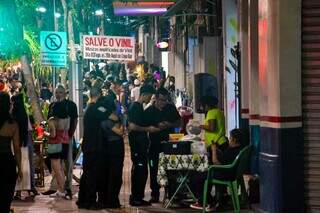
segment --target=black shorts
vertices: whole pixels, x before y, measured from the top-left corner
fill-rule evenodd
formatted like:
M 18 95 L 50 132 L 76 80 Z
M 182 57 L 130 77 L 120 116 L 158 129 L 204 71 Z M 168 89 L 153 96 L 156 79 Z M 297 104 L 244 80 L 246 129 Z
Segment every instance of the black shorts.
M 69 148 L 69 144 L 62 144 L 62 151 L 59 153 L 48 154 L 48 157 L 51 159 L 60 159 L 67 160 L 68 158 Z

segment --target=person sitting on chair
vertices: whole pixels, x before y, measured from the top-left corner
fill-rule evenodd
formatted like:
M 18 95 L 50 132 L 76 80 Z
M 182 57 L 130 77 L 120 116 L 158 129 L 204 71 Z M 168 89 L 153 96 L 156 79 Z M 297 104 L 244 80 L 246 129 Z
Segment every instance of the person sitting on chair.
M 240 152 L 243 142 L 243 132 L 239 129 L 234 129 L 230 131 L 230 135 L 228 143 L 228 147 L 223 151 L 219 150 L 214 142 L 210 147 L 209 158 L 209 163 L 217 165 L 225 165 L 232 164 Z M 210 211 L 214 206 L 217 210 L 226 203 L 226 187 L 222 185 L 215 185 L 215 196 L 214 200 L 211 196 L 211 190 L 210 190 L 212 186 L 209 185 L 208 196 L 208 201 L 209 205 L 206 207 L 206 211 Z M 199 174 L 200 173 L 194 174 L 193 181 L 193 186 L 195 195 L 198 200 L 196 203 L 190 205 L 191 208 L 198 209 L 203 209 L 202 204 L 204 183 L 207 177 L 207 172 Z M 235 176 L 235 171 L 230 170 L 228 171 L 215 172 L 213 178 L 217 179 L 226 180 L 232 180 Z

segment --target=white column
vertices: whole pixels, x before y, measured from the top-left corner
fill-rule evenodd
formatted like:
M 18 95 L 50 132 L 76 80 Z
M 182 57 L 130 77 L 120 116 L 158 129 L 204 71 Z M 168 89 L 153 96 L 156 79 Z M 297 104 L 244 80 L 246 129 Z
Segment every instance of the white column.
M 229 67 L 230 73 L 225 70 L 224 73 L 224 94 L 225 100 L 224 107 L 226 115 L 226 128 L 227 132 L 228 132 L 239 125 L 239 121 L 237 119 L 239 112 L 239 110 L 235 104 L 236 100 L 235 99 L 235 88 L 234 84 L 235 80 L 235 72 L 231 65 L 229 61 L 230 60 L 234 61 L 234 57 L 231 54 L 230 49 L 237 45 L 238 39 L 238 23 L 237 6 L 235 0 L 222 0 L 222 12 L 224 40 L 224 67 Z
M 249 111 L 248 113 L 249 105 L 249 86 L 248 82 L 249 76 L 249 56 L 248 47 L 249 43 L 248 36 L 248 0 L 240 0 L 239 7 L 240 30 L 239 35 L 240 42 L 241 62 L 241 107 L 241 118 L 244 119 L 248 119 L 249 117 Z

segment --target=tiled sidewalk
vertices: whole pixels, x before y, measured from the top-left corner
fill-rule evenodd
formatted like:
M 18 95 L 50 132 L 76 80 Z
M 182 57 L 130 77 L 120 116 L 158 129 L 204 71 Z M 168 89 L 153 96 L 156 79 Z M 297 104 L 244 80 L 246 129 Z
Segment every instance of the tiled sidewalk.
M 135 213 L 161 213 L 166 212 L 170 213 L 179 212 L 185 213 L 200 212 L 199 210 L 195 210 L 188 208 L 173 208 L 165 209 L 162 207 L 162 203 L 152 205 L 151 207 L 134 208 L 129 205 L 129 197 L 131 184 L 130 183 L 130 174 L 131 164 L 129 147 L 126 144 L 126 150 L 125 163 L 123 177 L 123 183 L 121 191 L 120 200 L 121 203 L 124 207 L 120 209 L 114 210 L 88 211 L 90 210 L 80 210 L 79 211 L 75 203 L 76 199 L 75 197 L 72 201 L 61 199 L 56 199 L 41 195 L 36 197 L 34 201 L 21 201 L 13 203 L 13 207 L 16 213 L 58 213 L 95 212 Z M 150 196 L 149 182 L 146 188 L 146 199 L 148 200 Z M 76 182 L 74 182 L 74 192 L 78 192 L 78 187 Z M 50 181 L 50 177 L 46 177 L 46 186 L 48 187 Z M 251 211 L 244 210 L 240 212 L 246 213 Z M 42 187 L 39 191 L 46 191 Z M 79 173 L 79 170 L 74 171 Z

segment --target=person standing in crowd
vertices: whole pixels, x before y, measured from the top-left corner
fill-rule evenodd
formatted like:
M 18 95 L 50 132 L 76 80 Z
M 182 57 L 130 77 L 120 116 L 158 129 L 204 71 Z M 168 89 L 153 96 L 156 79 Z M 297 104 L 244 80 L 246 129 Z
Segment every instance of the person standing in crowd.
M 126 75 L 126 71 L 124 67 L 122 68 L 121 69 L 119 76 L 119 80 L 121 83 L 122 84 L 126 82 L 127 82 Z
M 102 92 L 100 88 L 92 87 L 90 91 L 90 101 L 84 115 L 84 129 L 82 146 L 83 156 L 83 173 L 81 177 L 80 182 L 79 192 L 77 204 L 78 208 L 83 209 L 90 209 L 94 210 L 104 208 L 97 203 L 98 182 L 98 178 L 100 154 L 102 143 L 102 139 L 101 122 L 109 118 L 115 120 L 117 119 L 111 117 L 111 112 L 102 105 L 99 100 L 101 98 Z
M 159 154 L 161 151 L 161 141 L 169 141 L 169 134 L 174 132 L 174 127 L 181 127 L 181 119 L 179 114 L 175 106 L 168 101 L 169 97 L 169 93 L 165 88 L 161 88 L 156 91 L 155 97 L 155 103 L 146 109 L 146 116 L 149 120 L 149 124 L 157 127 L 161 129 L 161 131 L 148 134 L 151 141 L 149 151 L 149 160 L 150 178 L 151 198 L 149 202 L 154 203 L 160 202 L 159 201 L 160 192 L 159 191 L 160 187 L 157 182 L 157 178 L 159 158 Z
M 8 94 L 4 92 L 0 92 L 0 163 L 0 169 L 3 173 L 1 174 L 0 181 L 0 200 L 1 198 L 0 207 L 0 213 L 9 213 L 11 203 L 13 198 L 17 175 L 20 180 L 24 177 L 22 176 L 21 163 L 21 154 L 19 134 L 19 127 L 17 123 L 12 120 L 10 113 L 10 98 Z M 14 156 L 12 153 L 11 148 L 13 140 L 13 146 Z
M 97 77 L 102 78 L 103 78 L 103 74 L 101 70 L 100 69 L 98 64 L 96 64 L 93 66 L 93 70 L 89 73 L 96 79 Z
M 63 167 L 62 160 L 67 160 L 69 151 L 69 133 L 68 135 L 70 124 L 70 119 L 67 110 L 65 106 L 61 101 L 52 106 L 52 117 L 49 118 L 48 122 L 48 126 L 49 132 L 45 132 L 44 134 L 48 139 L 48 155 L 51 161 L 51 165 L 54 173 L 57 184 L 57 191 L 49 196 L 59 198 L 66 196 L 65 191 L 65 173 Z
M 110 90 L 108 91 L 107 98 L 114 101 L 116 105 L 116 114 L 122 119 L 122 105 L 125 100 L 123 98 L 123 103 L 122 100 L 120 98 L 122 86 L 120 81 L 116 79 L 114 79 L 111 83 Z
M 123 137 L 124 131 L 123 127 L 119 121 L 115 121 L 111 119 L 107 119 L 101 123 L 102 133 L 102 146 L 100 152 L 100 157 L 101 159 L 99 163 L 100 165 L 99 178 L 98 203 L 104 208 L 119 208 L 120 206 L 119 195 L 122 183 L 122 179 L 124 156 L 124 144 Z M 107 98 L 102 98 L 101 103 L 104 107 L 112 112 L 115 117 L 116 115 L 116 107 L 115 103 Z
M 149 148 L 148 132 L 156 132 L 161 130 L 154 126 L 148 126 L 146 116 L 147 116 L 143 108 L 143 103 L 149 103 L 151 97 L 154 92 L 154 88 L 148 85 L 140 87 L 140 96 L 137 102 L 134 102 L 130 105 L 128 114 L 129 118 L 129 141 L 131 152 L 132 167 L 131 174 L 131 186 L 130 205 L 135 206 L 139 206 L 150 205 L 150 202 L 143 200 L 144 196 L 145 187 L 148 175 L 148 146 Z
M 121 118 L 125 133 L 126 131 L 127 133 L 128 119 L 128 109 L 131 102 L 129 96 L 130 96 L 130 92 L 128 86 L 129 86 L 127 82 L 126 82 L 122 84 L 121 87 L 119 98 L 120 106 L 121 107 L 120 110 L 121 115 L 119 117 Z
M 132 88 L 130 98 L 131 96 L 131 101 L 133 102 L 138 101 L 140 94 L 140 83 L 139 79 L 135 79 L 134 82 L 134 88 Z
M 66 176 L 67 174 L 65 187 L 66 193 L 66 199 L 72 199 L 72 193 L 71 186 L 72 188 L 73 168 L 73 137 L 78 121 L 78 113 L 76 104 L 72 101 L 65 98 L 67 94 L 65 89 L 62 84 L 58 84 L 55 90 L 55 94 L 56 102 L 51 103 L 49 107 L 48 118 L 52 117 L 52 110 L 54 105 L 60 103 L 64 106 L 67 111 L 68 115 L 70 119 L 70 125 L 69 130 L 68 132 L 70 141 L 69 142 L 68 157 L 65 162 Z M 53 178 L 51 182 L 50 189 L 42 194 L 44 195 L 48 195 L 52 194 L 56 192 L 56 185 L 55 178 Z
M 107 97 L 112 100 L 113 99 L 114 101 L 118 101 L 119 100 L 118 96 L 119 97 L 121 90 L 121 85 L 122 85 L 120 81 L 116 79 L 111 79 L 113 80 L 109 83 L 111 83 L 110 90 L 108 92 Z
M 27 147 L 28 149 L 28 155 L 30 172 L 30 176 L 28 177 L 23 177 L 25 178 L 29 178 L 30 180 L 30 188 L 26 189 L 19 189 L 22 190 L 28 190 L 30 196 L 34 197 L 39 194 L 38 193 L 35 187 L 34 173 L 33 158 L 33 148 L 32 137 L 29 127 L 30 129 L 30 123 L 26 109 L 24 103 L 24 98 L 22 92 L 11 97 L 11 100 L 13 104 L 12 112 L 12 116 L 14 120 L 18 123 L 19 128 L 19 132 L 20 146 L 23 147 Z M 21 191 L 17 191 L 15 197 L 15 199 L 21 200 Z
M 175 77 L 172 76 L 168 76 L 167 80 L 168 82 L 167 88 L 170 94 L 170 98 L 173 103 L 177 102 L 176 101 L 176 97 L 175 82 Z
M 225 151 L 228 147 L 228 141 L 225 135 L 225 118 L 223 112 L 217 108 L 218 100 L 217 98 L 210 96 L 203 96 L 200 100 L 203 109 L 205 113 L 205 121 L 204 125 L 198 126 L 205 131 L 205 136 L 204 134 L 206 146 L 208 148 L 210 157 L 209 157 L 213 164 L 217 164 L 217 162 L 213 155 L 220 155 L 216 158 L 221 158 Z M 191 208 L 202 209 L 202 204 L 198 202 L 191 205 Z M 195 183 L 200 182 L 203 177 L 199 176 L 200 177 L 193 178 Z M 218 188 L 221 195 L 222 191 L 227 188 Z M 201 188 L 200 190 L 204 188 L 200 186 L 197 186 L 196 189 Z M 207 207 L 207 209 L 211 209 L 211 207 Z M 200 197 L 199 201 L 202 201 Z
M 41 90 L 40 91 L 40 98 L 45 101 L 47 101 L 48 100 L 49 102 L 52 96 L 52 93 L 49 89 L 47 83 L 43 83 L 42 86 Z

